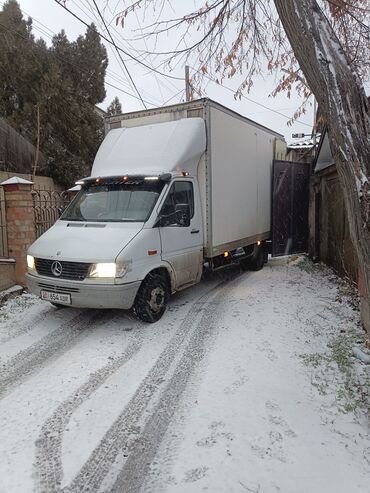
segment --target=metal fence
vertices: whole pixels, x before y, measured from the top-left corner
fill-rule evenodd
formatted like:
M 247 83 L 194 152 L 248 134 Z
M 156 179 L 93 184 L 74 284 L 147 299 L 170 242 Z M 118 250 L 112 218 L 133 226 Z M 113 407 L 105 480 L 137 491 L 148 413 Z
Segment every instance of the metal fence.
M 53 225 L 59 217 L 61 209 L 67 206 L 69 202 L 68 196 L 65 192 L 61 192 L 48 190 L 35 190 L 32 192 L 33 198 L 33 202 L 35 222 L 35 233 L 37 238 Z
M 6 225 L 5 202 L 4 191 L 2 187 L 0 187 L 0 258 L 3 257 L 8 257 L 7 231 Z

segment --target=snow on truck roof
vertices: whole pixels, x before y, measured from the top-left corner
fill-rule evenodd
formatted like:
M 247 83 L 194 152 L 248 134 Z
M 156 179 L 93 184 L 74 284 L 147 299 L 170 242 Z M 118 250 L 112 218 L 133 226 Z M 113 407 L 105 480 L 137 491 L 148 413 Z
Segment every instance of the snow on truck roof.
M 206 148 L 206 134 L 204 121 L 200 118 L 187 118 L 174 121 L 135 127 L 114 129 L 109 132 L 100 147 L 93 164 L 91 177 L 139 174 L 157 174 L 186 171 L 191 175 L 196 175 L 199 160 Z

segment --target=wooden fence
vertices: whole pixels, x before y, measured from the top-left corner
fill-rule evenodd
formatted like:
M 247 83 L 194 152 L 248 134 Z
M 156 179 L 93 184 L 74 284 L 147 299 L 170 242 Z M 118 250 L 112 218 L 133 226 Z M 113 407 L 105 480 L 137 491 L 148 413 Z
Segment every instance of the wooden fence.
M 36 150 L 34 146 L 27 140 L 9 125 L 4 120 L 0 119 L 0 170 L 4 171 L 24 173 L 32 173 L 35 160 L 35 154 Z M 45 159 L 42 153 L 39 154 L 38 170 L 43 170 L 45 167 Z

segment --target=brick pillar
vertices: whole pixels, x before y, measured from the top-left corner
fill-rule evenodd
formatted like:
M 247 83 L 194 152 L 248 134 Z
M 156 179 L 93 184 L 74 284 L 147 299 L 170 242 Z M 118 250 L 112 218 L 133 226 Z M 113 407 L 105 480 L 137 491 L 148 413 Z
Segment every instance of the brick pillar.
M 27 271 L 27 265 L 26 256 L 28 247 L 35 241 L 35 235 L 34 216 L 33 201 L 31 192 L 33 183 L 29 181 L 14 177 L 1 183 L 4 189 L 8 244 L 8 251 L 9 257 L 14 258 L 16 262 L 15 269 L 15 277 L 18 284 L 25 286 L 25 275 Z

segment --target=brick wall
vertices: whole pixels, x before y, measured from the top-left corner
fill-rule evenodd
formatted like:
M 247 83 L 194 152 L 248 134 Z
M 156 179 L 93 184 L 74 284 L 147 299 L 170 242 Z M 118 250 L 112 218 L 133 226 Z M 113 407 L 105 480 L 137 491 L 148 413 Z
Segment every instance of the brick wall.
M 14 259 L 15 263 L 13 280 L 18 284 L 25 286 L 25 276 L 27 269 L 26 256 L 28 247 L 32 244 L 35 239 L 34 215 L 32 195 L 32 182 L 22 182 L 19 183 L 8 180 L 8 182 L 4 182 L 3 185 L 5 200 L 5 211 L 7 227 L 7 232 L 8 252 L 9 258 Z M 6 269 L 2 269 L 2 274 L 4 274 Z M 8 271 L 11 270 L 8 266 Z
M 10 259 L 0 259 L 0 291 L 11 287 L 16 284 L 15 269 L 15 261 Z

